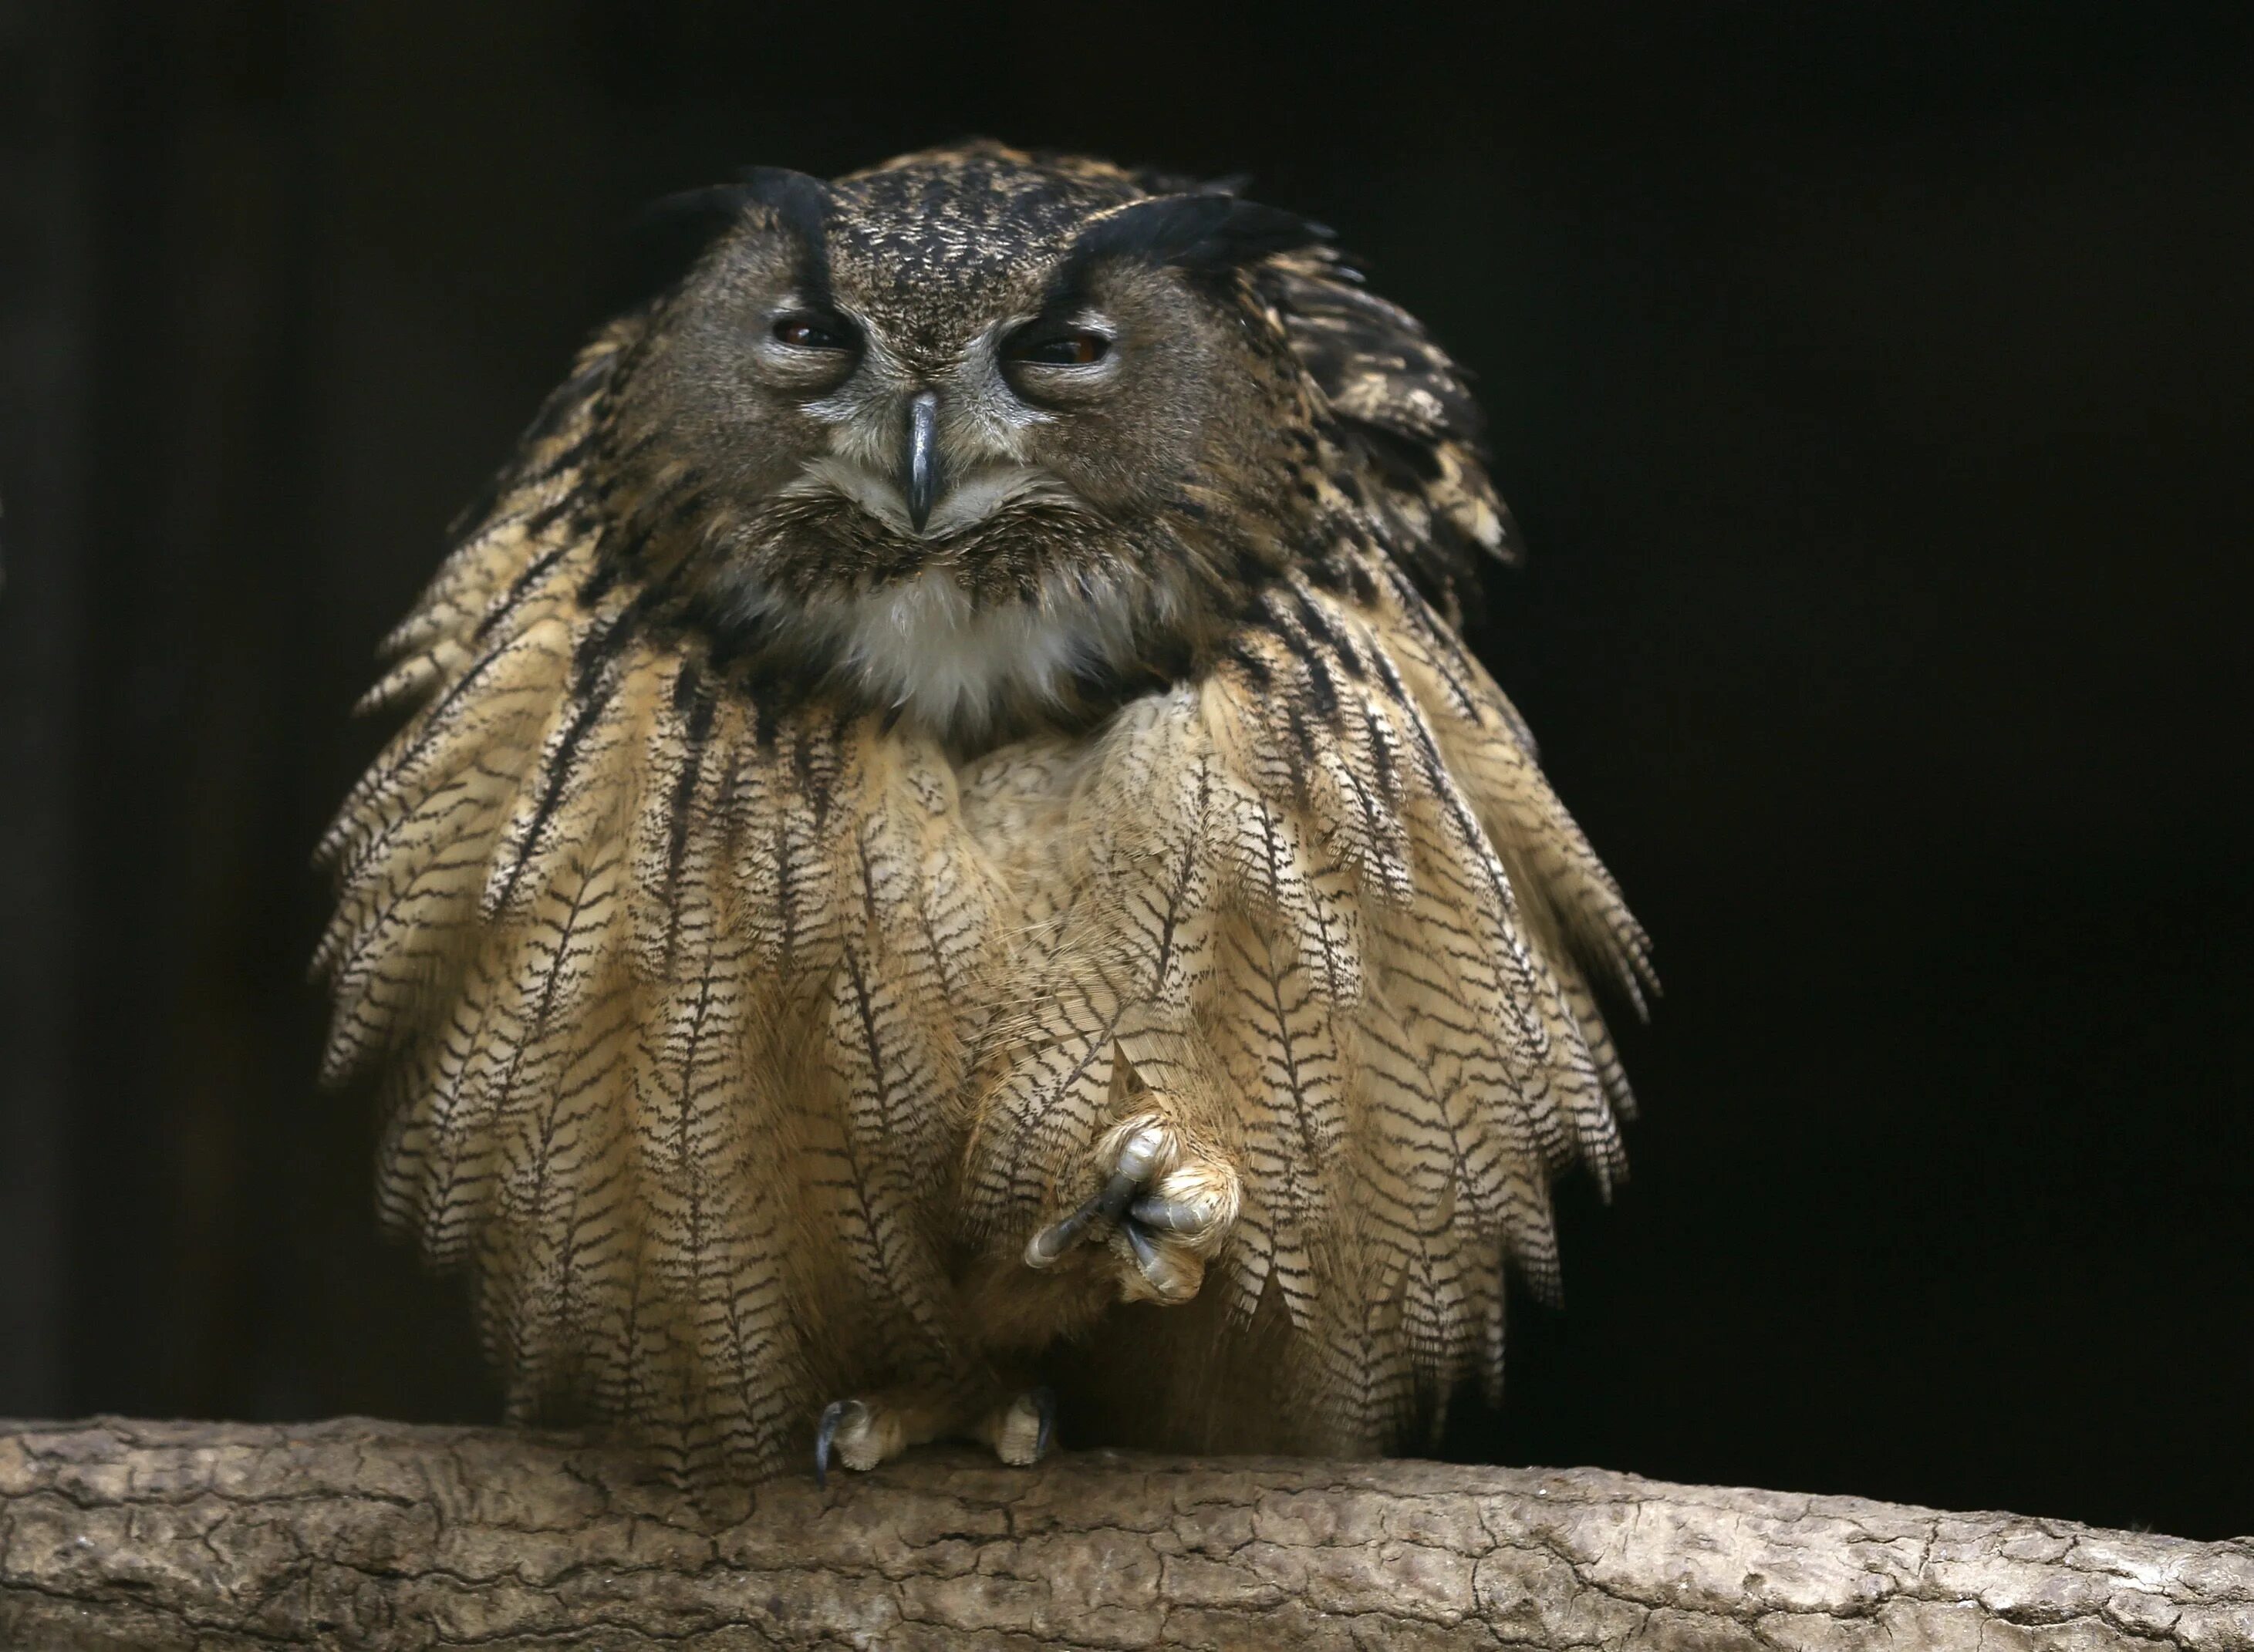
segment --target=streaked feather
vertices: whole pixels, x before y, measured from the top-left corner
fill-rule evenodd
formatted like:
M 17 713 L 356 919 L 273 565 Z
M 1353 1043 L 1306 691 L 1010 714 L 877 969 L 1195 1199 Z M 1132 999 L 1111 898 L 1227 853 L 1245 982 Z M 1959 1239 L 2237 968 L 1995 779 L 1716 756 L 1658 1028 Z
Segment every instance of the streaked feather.
M 952 618 L 946 668 L 967 682 L 1012 679 L 976 637 L 1035 638 L 1040 705 L 981 704 L 1019 736 L 991 750 L 988 722 L 923 728 L 914 695 L 879 706 L 753 634 L 790 604 L 726 561 L 747 542 L 712 478 L 669 444 L 664 419 L 620 437 L 620 400 L 666 336 L 662 311 L 626 318 L 591 343 L 408 620 L 368 704 L 411 708 L 323 840 L 340 898 L 317 959 L 335 996 L 327 1075 L 385 1067 L 379 1209 L 436 1264 L 472 1270 L 480 1324 L 518 1419 L 591 1414 L 628 1425 L 680 1476 L 770 1470 L 797 1448 L 825 1400 L 893 1382 L 963 1392 L 1064 1334 L 1105 1334 L 1131 1253 L 1116 1232 L 1037 1285 L 1019 1261 L 1028 1235 L 1088 1199 L 1130 1119 L 1161 1119 L 1236 1222 L 1196 1258 L 1214 1311 L 1185 1322 L 1263 1351 L 1264 1372 L 1192 1348 L 1167 1384 L 1179 1437 L 1213 1438 L 1220 1418 L 1301 1450 L 1381 1451 L 1472 1377 L 1500 1393 L 1507 1271 L 1552 1300 L 1559 1286 L 1550 1182 L 1576 1164 L 1611 1188 L 1633 1101 L 1596 998 L 1600 983 L 1638 1006 L 1655 985 L 1643 931 L 1539 767 L 1525 723 L 1455 633 L 1480 564 L 1512 550 L 1461 374 L 1410 316 L 1362 290 L 1328 250 L 1294 241 L 1192 259 L 1254 368 L 1241 429 L 1274 430 L 1273 475 L 1198 466 L 1143 538 L 1097 545 L 1102 513 L 1060 514 L 1083 562 L 1034 578 L 1005 543 L 914 575 L 946 600 L 900 603 L 892 548 L 849 536 L 799 549 L 851 550 L 895 676 L 930 663 L 926 608 Z M 1151 221 L 1269 221 L 1223 195 L 1188 192 Z M 1115 168 L 1059 162 L 1095 194 L 1130 187 Z M 1180 262 L 1194 246 L 1158 235 L 1137 256 Z

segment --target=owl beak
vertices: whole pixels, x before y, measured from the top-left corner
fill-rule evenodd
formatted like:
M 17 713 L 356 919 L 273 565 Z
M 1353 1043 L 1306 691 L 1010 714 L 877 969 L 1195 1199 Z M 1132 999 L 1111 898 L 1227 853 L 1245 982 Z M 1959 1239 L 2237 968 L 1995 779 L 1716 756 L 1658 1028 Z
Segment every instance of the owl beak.
M 938 396 L 934 391 L 926 389 L 914 396 L 909 403 L 906 435 L 905 493 L 909 517 L 914 529 L 920 534 L 926 526 L 936 497 L 938 480 L 937 427 Z

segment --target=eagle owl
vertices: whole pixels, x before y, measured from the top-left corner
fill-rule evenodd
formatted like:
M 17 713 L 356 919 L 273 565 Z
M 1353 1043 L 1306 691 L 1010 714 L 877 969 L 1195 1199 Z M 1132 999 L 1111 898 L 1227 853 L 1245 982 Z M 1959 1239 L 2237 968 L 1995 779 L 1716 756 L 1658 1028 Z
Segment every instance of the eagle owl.
M 330 1075 L 379 1067 L 387 1087 L 379 1208 L 438 1266 L 464 1268 L 514 1418 L 607 1420 L 684 1476 L 769 1472 L 804 1450 L 859 1469 L 937 1436 L 981 1438 L 1016 1463 L 1047 1448 L 1053 1407 L 1090 1435 L 1181 1449 L 1371 1454 L 1402 1440 L 1469 1377 L 1500 1382 L 1507 1268 L 1546 1292 L 1557 1278 L 1550 1182 L 1576 1160 L 1609 1185 L 1630 1098 L 1593 996 L 1605 984 L 1640 1006 L 1648 948 L 1613 882 L 1539 772 L 1527 728 L 1456 633 L 1478 562 L 1508 549 L 1461 374 L 1409 314 L 1368 292 L 1312 223 L 1215 186 L 987 144 L 912 155 L 832 182 L 766 169 L 700 198 L 723 227 L 677 286 L 593 337 L 403 626 L 370 704 L 415 707 L 326 840 L 341 892 L 319 959 L 334 990 Z

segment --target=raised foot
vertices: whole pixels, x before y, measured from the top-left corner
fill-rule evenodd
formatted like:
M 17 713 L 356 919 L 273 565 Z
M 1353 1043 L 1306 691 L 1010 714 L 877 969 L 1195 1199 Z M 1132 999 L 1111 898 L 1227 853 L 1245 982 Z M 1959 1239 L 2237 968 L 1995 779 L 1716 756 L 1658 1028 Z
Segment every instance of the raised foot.
M 1154 1113 L 1125 1120 L 1109 1132 L 1097 1149 L 1097 1164 L 1110 1166 L 1102 1189 L 1070 1214 L 1036 1233 L 1025 1248 L 1024 1261 L 1035 1270 L 1054 1267 L 1081 1243 L 1101 1239 L 1122 1259 L 1122 1298 L 1176 1305 L 1193 1298 L 1200 1286 L 1206 1264 L 1217 1250 L 1236 1221 L 1241 1196 L 1239 1178 L 1226 1161 L 1189 1150 L 1179 1129 Z

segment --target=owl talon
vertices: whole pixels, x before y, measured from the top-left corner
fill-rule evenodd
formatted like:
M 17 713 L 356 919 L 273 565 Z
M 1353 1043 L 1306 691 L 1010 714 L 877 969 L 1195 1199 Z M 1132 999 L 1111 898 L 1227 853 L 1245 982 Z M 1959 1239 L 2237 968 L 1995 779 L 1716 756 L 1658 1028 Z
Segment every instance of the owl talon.
M 860 1472 L 874 1467 L 882 1457 L 872 1440 L 873 1417 L 870 1408 L 858 1399 L 834 1401 L 822 1412 L 817 1429 L 815 1459 L 815 1475 L 818 1488 L 825 1488 L 833 1443 L 843 1466 Z
M 1145 1228 L 1183 1236 L 1196 1236 L 1212 1225 L 1214 1213 L 1206 1206 L 1190 1201 L 1146 1195 L 1133 1201 L 1127 1212 L 1134 1222 Z
M 994 1413 L 982 1432 L 1001 1461 L 1008 1465 L 1022 1466 L 1039 1463 L 1048 1452 L 1053 1438 L 1057 1402 L 1054 1391 L 1044 1385 L 1019 1394 Z
M 1095 1226 L 1116 1222 L 1130 1200 L 1138 1184 L 1137 1179 L 1122 1171 L 1110 1177 L 1103 1190 L 1059 1222 L 1038 1232 L 1028 1243 L 1024 1256 L 1028 1266 L 1041 1270 L 1053 1265 Z
M 1188 1154 L 1174 1128 L 1147 1116 L 1119 1126 L 1113 1133 L 1112 1169 L 1102 1191 L 1058 1222 L 1037 1232 L 1025 1248 L 1024 1261 L 1036 1270 L 1054 1266 L 1071 1250 L 1090 1237 L 1119 1236 L 1132 1266 L 1122 1281 L 1123 1296 L 1177 1304 L 1193 1298 L 1201 1284 L 1206 1258 L 1215 1251 L 1234 1222 L 1239 1195 L 1236 1173 L 1222 1161 Z

